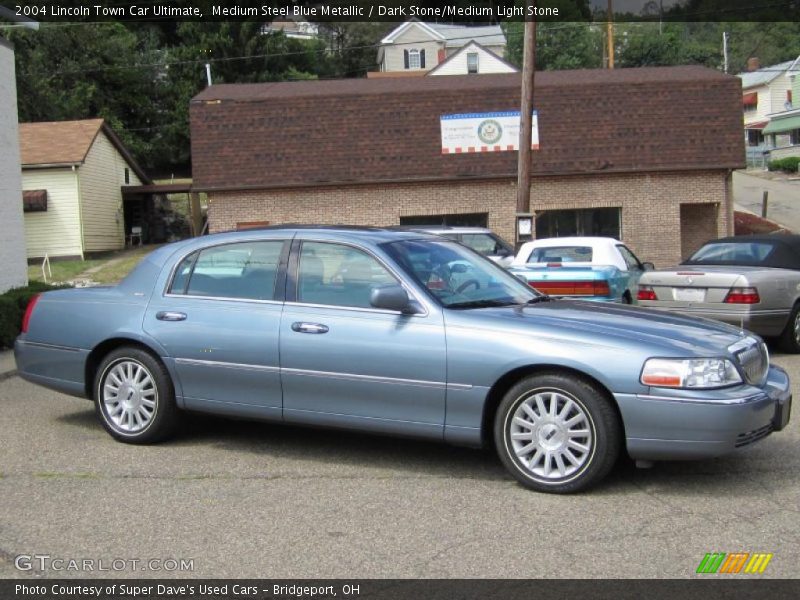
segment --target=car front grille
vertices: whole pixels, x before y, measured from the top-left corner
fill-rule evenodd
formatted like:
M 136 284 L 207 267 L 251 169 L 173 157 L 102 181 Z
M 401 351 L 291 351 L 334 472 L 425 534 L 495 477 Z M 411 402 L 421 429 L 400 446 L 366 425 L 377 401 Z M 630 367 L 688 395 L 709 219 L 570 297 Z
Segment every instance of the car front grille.
M 742 349 L 734 351 L 734 354 L 745 375 L 747 383 L 754 384 L 761 384 L 766 376 L 769 365 L 769 356 L 765 345 L 751 338 L 751 343 Z
M 772 424 L 770 424 L 755 430 L 737 435 L 737 438 L 735 442 L 735 447 L 739 448 L 753 443 L 764 438 L 772 432 L 773 428 Z

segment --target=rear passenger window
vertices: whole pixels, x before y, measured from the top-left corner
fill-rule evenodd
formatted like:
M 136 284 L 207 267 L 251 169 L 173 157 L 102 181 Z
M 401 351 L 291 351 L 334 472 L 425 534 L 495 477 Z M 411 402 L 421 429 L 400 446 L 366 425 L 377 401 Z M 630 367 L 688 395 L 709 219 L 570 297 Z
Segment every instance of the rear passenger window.
M 193 296 L 262 300 L 271 300 L 274 296 L 274 290 L 279 261 L 284 241 L 264 241 L 229 244 L 205 249 L 184 259 L 177 269 L 169 292 L 175 294 L 185 294 Z
M 299 267 L 297 296 L 299 302 L 314 304 L 369 308 L 372 291 L 375 287 L 388 284 L 397 284 L 397 280 L 375 259 L 362 251 L 348 246 L 328 243 L 304 242 L 301 250 Z

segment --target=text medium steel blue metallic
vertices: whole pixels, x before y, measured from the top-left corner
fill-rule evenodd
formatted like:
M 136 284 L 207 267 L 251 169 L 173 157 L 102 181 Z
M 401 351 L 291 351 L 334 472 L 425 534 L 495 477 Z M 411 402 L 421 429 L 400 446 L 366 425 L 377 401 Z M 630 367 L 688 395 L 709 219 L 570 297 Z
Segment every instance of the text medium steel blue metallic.
M 505 466 L 524 485 L 545 492 L 577 492 L 603 478 L 623 450 L 638 460 L 693 459 L 717 456 L 756 441 L 786 426 L 792 402 L 787 374 L 771 364 L 762 340 L 729 325 L 632 307 L 549 299 L 461 244 L 423 233 L 368 228 L 290 227 L 214 235 L 164 246 L 151 254 L 117 287 L 49 291 L 33 303 L 14 349 L 20 374 L 28 380 L 65 393 L 93 398 L 100 421 L 114 438 L 131 443 L 156 442 L 170 434 L 182 409 L 236 416 L 431 438 L 468 446 L 494 443 Z

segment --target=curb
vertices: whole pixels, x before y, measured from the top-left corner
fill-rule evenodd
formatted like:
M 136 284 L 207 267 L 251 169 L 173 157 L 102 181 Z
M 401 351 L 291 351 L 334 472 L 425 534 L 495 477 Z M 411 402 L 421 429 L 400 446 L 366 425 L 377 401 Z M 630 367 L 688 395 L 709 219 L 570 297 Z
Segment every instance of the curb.
M 0 381 L 3 381 L 10 378 L 17 376 L 18 372 L 15 370 L 11 370 L 13 371 L 9 371 L 1 373 L 0 374 Z

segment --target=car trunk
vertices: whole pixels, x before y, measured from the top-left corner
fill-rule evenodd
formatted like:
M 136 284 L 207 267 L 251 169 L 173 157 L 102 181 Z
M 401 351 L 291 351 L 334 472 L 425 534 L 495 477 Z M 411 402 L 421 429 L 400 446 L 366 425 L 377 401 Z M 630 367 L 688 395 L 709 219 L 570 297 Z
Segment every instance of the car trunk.
M 679 270 L 654 273 L 650 274 L 642 284 L 651 287 L 660 306 L 669 307 L 691 306 L 697 304 L 724 305 L 731 288 L 745 288 L 750 285 L 747 278 L 748 267 L 711 266 L 687 266 Z

